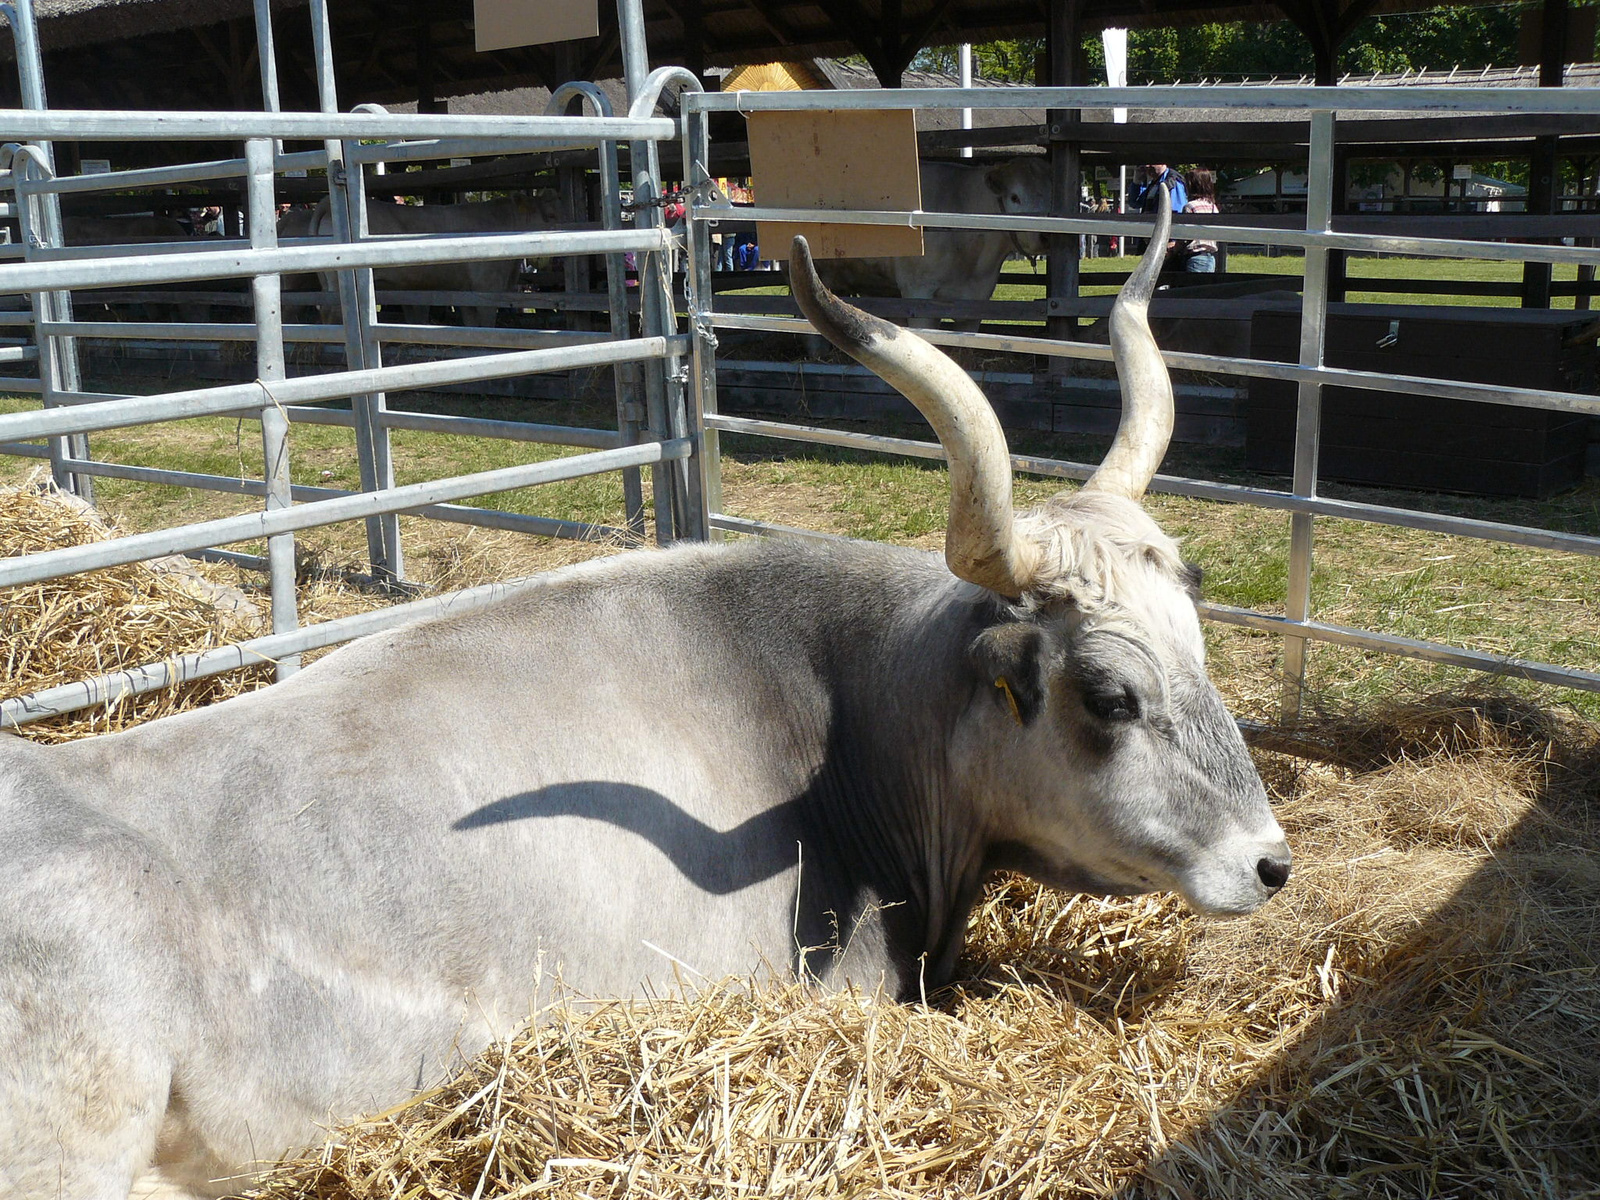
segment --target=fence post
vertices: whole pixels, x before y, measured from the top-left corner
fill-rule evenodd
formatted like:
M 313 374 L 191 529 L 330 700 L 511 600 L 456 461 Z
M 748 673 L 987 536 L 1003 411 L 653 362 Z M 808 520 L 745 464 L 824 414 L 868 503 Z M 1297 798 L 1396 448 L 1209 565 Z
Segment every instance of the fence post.
M 1312 113 L 1308 167 L 1306 231 L 1330 233 L 1334 182 L 1334 114 L 1331 110 Z M 1321 367 L 1324 360 L 1330 252 L 1324 245 L 1306 247 L 1299 366 Z M 1317 494 L 1317 472 L 1320 447 L 1321 383 L 1317 379 L 1299 382 L 1292 493 L 1310 499 Z M 1313 516 L 1309 513 L 1292 514 L 1285 616 L 1291 621 L 1304 622 L 1310 617 L 1313 564 Z M 1284 683 L 1282 706 L 1285 717 L 1299 713 L 1304 688 L 1308 638 L 1289 633 L 1284 642 Z
M 638 398 L 640 391 L 640 371 L 638 363 L 615 364 L 612 368 L 620 445 L 634 445 L 640 441 L 641 425 L 647 413 Z M 622 230 L 619 157 L 616 140 L 602 139 L 597 151 L 600 220 L 603 230 Z M 631 324 L 626 291 L 626 263 L 623 253 L 605 255 L 609 326 L 612 338 L 621 341 L 631 337 Z M 574 80 L 555 90 L 545 111 L 561 116 L 573 99 L 585 100 L 599 117 L 614 115 L 608 98 L 596 84 Z M 635 467 L 622 470 L 626 529 L 641 540 L 645 531 L 641 472 Z
M 710 226 L 695 216 L 696 199 L 711 183 L 709 172 L 709 121 L 706 112 L 684 108 L 684 163 L 691 194 L 686 219 L 688 243 L 686 282 L 687 313 L 692 335 L 692 377 L 694 402 L 690 414 L 690 430 L 696 441 L 693 482 L 697 491 L 695 536 L 703 541 L 720 535 L 711 528 L 711 515 L 721 511 L 720 450 L 718 430 L 706 428 L 706 418 L 717 413 L 716 360 L 717 339 L 711 325 L 714 298 Z
M 272 385 L 286 378 L 281 305 L 281 278 L 276 272 L 251 276 L 256 336 L 257 381 L 272 402 L 263 407 L 260 416 L 264 461 L 265 507 L 268 511 L 292 507 L 288 436 L 289 422 L 284 408 L 272 397 Z M 246 143 L 248 236 L 252 250 L 276 249 L 275 151 L 271 138 L 250 138 Z M 294 534 L 284 533 L 268 537 L 268 557 L 273 634 L 285 634 L 298 628 Z M 300 669 L 297 654 L 277 659 L 277 677 L 280 682 Z
M 377 344 L 369 329 L 375 316 L 370 269 L 337 272 L 339 298 L 344 319 L 346 370 L 358 370 L 381 365 L 377 358 Z M 351 396 L 361 490 L 372 491 L 393 485 L 387 428 L 380 423 L 385 398 L 381 395 Z M 345 145 L 338 138 L 325 140 L 330 217 L 336 239 L 347 242 L 365 234 L 365 198 L 359 163 L 355 167 L 355 199 L 351 199 Z M 327 0 L 311 0 L 311 22 L 320 110 L 328 114 L 338 111 Z M 403 562 L 398 533 L 398 519 L 391 515 L 366 520 L 369 561 L 374 579 L 403 579 Z
M 51 141 L 32 142 L 33 150 L 13 158 L 19 225 L 25 259 L 32 260 L 40 248 L 66 246 L 58 193 L 46 187 L 27 187 L 31 182 L 47 183 L 55 178 L 55 157 Z M 48 324 L 73 320 L 71 294 L 67 291 L 34 293 L 32 302 L 43 406 L 52 408 L 61 403 L 61 395 L 82 391 L 81 373 L 75 338 L 48 332 Z M 44 111 L 48 108 L 38 34 L 32 0 L 0 5 L 12 27 L 22 103 L 26 109 Z M 67 459 L 87 461 L 91 455 L 87 433 L 48 439 L 53 479 L 57 487 L 93 503 L 93 480 L 91 475 L 71 472 L 65 465 Z M 37 196 L 38 210 L 31 208 Z
M 685 435 L 687 419 L 683 399 L 681 357 L 675 356 L 642 364 L 649 432 L 656 441 Z M 671 300 L 671 272 L 666 253 L 651 251 L 638 256 L 638 286 L 642 337 L 670 336 L 677 331 Z M 687 471 L 680 462 L 657 464 L 652 470 L 657 543 L 668 544 L 687 529 Z M 661 181 L 657 143 L 630 142 L 630 164 L 634 203 L 646 206 L 635 210 L 636 228 L 662 227 L 665 217 L 659 204 Z M 618 19 L 629 105 L 644 91 L 649 72 L 643 13 L 639 0 L 618 0 Z

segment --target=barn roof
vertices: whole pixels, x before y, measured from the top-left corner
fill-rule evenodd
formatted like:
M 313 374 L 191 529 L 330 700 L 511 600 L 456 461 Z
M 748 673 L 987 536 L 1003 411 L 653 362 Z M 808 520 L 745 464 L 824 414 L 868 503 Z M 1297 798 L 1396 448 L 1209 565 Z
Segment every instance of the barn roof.
M 251 0 L 35 0 L 52 106 L 67 107 L 209 109 L 258 106 Z M 684 63 L 695 68 L 863 53 L 882 78 L 898 73 L 921 46 L 1044 34 L 1047 4 L 1037 0 L 643 0 L 652 63 Z M 600 0 L 601 36 L 553 45 L 477 53 L 473 44 L 471 0 L 329 0 L 342 103 L 418 100 L 428 103 L 455 97 L 621 74 L 615 14 L 609 0 Z M 1077 23 L 1085 31 L 1107 26 L 1162 26 L 1221 20 L 1294 20 L 1313 40 L 1339 37 L 1367 14 L 1432 7 L 1432 0 L 1280 0 L 1276 3 L 1223 0 L 1082 0 Z M 274 6 L 283 104 L 293 108 L 315 107 L 306 0 L 283 0 Z M 16 104 L 15 80 L 0 80 L 0 103 Z M 11 39 L 0 36 L 0 58 L 12 57 Z

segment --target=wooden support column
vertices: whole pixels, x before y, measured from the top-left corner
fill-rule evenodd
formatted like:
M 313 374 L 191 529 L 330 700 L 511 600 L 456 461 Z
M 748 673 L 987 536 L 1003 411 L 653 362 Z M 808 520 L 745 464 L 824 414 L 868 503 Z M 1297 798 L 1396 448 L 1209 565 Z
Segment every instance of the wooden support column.
M 1348 212 L 1348 199 L 1350 188 L 1350 157 L 1348 149 L 1335 145 L 1333 167 L 1334 190 L 1332 210 L 1336 215 Z M 1328 256 L 1328 266 L 1327 298 L 1330 303 L 1343 302 L 1346 298 L 1348 275 L 1348 252 L 1340 250 L 1330 250 Z
M 1079 294 L 1080 247 L 1078 235 L 1051 234 L 1047 240 L 1047 336 L 1053 339 L 1077 339 L 1078 318 L 1058 313 L 1063 302 L 1075 302 Z M 1077 121 L 1079 110 L 1049 110 L 1045 122 L 1049 134 L 1050 216 L 1078 216 L 1081 181 L 1080 144 L 1062 139 L 1069 124 Z M 1047 32 L 1048 85 L 1067 88 L 1081 83 L 1079 43 L 1082 0 L 1049 0 Z M 1069 360 L 1050 358 L 1051 373 L 1064 373 Z
M 1540 62 L 1539 86 L 1544 87 L 1563 87 L 1568 37 L 1568 0 L 1544 0 L 1541 11 Z M 1530 161 L 1528 203 L 1528 212 L 1552 214 L 1559 210 L 1560 181 L 1558 139 L 1554 136 L 1536 138 Z M 1524 263 L 1521 296 L 1523 308 L 1550 308 L 1552 268 L 1549 263 Z
M 431 25 L 432 5 L 423 0 L 412 0 L 410 10 L 413 23 L 413 39 L 415 66 L 415 84 L 419 114 L 447 112 L 447 105 L 435 97 L 434 49 Z

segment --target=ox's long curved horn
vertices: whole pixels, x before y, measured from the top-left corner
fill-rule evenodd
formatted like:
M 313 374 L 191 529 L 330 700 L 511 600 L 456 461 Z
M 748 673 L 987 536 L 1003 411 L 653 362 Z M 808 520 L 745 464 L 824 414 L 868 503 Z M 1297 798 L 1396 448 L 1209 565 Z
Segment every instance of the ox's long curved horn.
M 830 342 L 887 381 L 916 406 L 931 423 L 949 458 L 951 489 L 945 553 L 949 569 L 960 578 L 1010 597 L 1020 596 L 1034 575 L 1040 553 L 1031 541 L 1017 538 L 1013 530 L 1012 471 L 1005 435 L 987 399 L 965 371 L 924 339 L 840 301 L 817 277 L 805 238 L 797 236 L 793 242 L 790 264 L 790 286 L 803 313 Z
M 1174 402 L 1171 381 L 1149 327 L 1148 308 L 1164 258 L 1171 222 L 1171 200 L 1167 187 L 1158 184 L 1160 195 L 1155 231 L 1140 261 L 1119 293 L 1110 317 L 1110 338 L 1123 401 L 1123 412 L 1114 443 L 1085 488 L 1112 492 L 1137 500 L 1142 497 L 1165 454 L 1173 430 Z

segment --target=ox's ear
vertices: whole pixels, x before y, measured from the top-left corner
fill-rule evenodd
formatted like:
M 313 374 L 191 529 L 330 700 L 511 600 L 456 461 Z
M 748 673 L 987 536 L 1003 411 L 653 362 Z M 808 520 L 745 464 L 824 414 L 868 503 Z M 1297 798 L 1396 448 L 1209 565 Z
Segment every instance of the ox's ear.
M 995 702 L 1010 712 L 1019 725 L 1030 724 L 1041 708 L 1044 698 L 1044 635 L 1037 625 L 1023 621 L 1011 621 L 985 629 L 968 647 L 967 658 L 980 677 L 980 686 L 991 694 Z
M 1203 588 L 1204 572 L 1200 564 L 1185 560 L 1183 564 L 1183 572 L 1185 588 L 1192 600 L 1198 604 L 1203 597 Z

